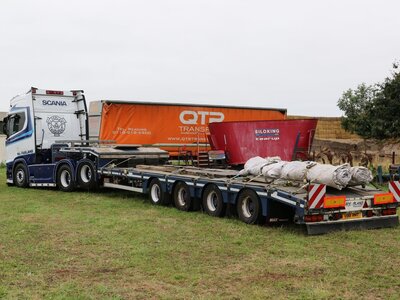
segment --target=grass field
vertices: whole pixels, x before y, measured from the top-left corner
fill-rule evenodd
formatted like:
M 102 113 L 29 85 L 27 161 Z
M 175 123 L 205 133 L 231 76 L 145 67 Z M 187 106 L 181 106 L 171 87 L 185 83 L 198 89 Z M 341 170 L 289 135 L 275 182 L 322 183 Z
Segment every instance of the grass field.
M 400 228 L 363 231 L 338 232 L 321 236 L 306 236 L 303 231 L 294 226 L 276 227 L 249 226 L 234 219 L 216 219 L 199 212 L 185 213 L 170 207 L 152 207 L 145 197 L 123 192 L 89 193 L 85 192 L 63 193 L 56 190 L 30 189 L 21 189 L 5 186 L 4 168 L 0 170 L 0 298 L 11 299 L 146 299 L 150 298 L 181 299 L 264 299 L 268 298 L 321 299 L 333 298 L 400 299 Z

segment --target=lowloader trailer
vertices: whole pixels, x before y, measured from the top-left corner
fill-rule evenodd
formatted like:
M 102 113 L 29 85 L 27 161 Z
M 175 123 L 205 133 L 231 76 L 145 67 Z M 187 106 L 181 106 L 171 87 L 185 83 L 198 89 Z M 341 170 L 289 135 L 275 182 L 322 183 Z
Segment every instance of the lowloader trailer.
M 239 177 L 235 170 L 207 169 L 192 167 L 139 165 L 134 168 L 105 167 L 98 170 L 103 179 L 103 186 L 147 194 L 152 204 L 159 205 L 168 205 L 171 201 L 177 209 L 184 211 L 196 210 L 202 207 L 205 212 L 211 216 L 218 217 L 224 216 L 229 208 L 234 208 L 240 220 L 249 224 L 260 224 L 276 222 L 282 219 L 292 221 L 297 224 L 306 226 L 308 234 L 321 234 L 335 230 L 384 228 L 396 226 L 400 222 L 396 212 L 400 202 L 400 181 L 393 181 L 388 184 L 391 192 L 385 193 L 375 188 L 358 186 L 347 188 L 341 191 L 329 188 L 321 184 L 306 184 L 297 188 L 294 183 L 268 184 L 262 178 L 250 177 Z
M 165 205 L 172 202 L 179 210 L 187 211 L 201 209 L 212 216 L 221 217 L 230 211 L 236 211 L 239 219 L 248 224 L 257 224 L 282 220 L 290 220 L 300 225 L 305 225 L 309 234 L 319 234 L 337 229 L 390 227 L 398 225 L 397 207 L 400 201 L 400 181 L 389 181 L 389 192 L 385 193 L 377 189 L 363 186 L 347 188 L 341 191 L 331 190 L 321 184 L 286 182 L 268 183 L 261 177 L 241 177 L 237 171 L 226 169 L 208 169 L 165 165 L 169 153 L 157 148 L 143 148 L 138 145 L 115 145 L 88 140 L 88 118 L 83 91 L 64 91 L 40 90 L 32 87 L 28 93 L 12 98 L 8 116 L 4 120 L 4 131 L 6 135 L 6 164 L 7 184 L 19 187 L 58 187 L 61 191 L 72 192 L 75 188 L 88 189 L 99 187 L 119 189 L 148 194 L 151 202 L 157 205 Z

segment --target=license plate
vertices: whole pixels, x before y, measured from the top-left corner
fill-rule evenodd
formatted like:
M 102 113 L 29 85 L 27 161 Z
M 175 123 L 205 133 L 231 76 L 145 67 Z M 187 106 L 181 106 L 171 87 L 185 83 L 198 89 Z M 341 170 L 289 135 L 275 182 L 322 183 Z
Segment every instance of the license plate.
M 348 213 L 343 213 L 342 215 L 342 219 L 357 219 L 362 218 L 362 212 L 346 212 Z

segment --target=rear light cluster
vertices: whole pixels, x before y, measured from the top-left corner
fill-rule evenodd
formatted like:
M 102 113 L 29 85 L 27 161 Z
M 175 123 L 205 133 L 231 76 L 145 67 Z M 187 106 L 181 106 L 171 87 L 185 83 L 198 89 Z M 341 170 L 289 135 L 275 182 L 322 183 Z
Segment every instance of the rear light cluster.
M 387 208 L 389 209 L 384 209 L 382 210 L 382 214 L 383 216 L 388 215 L 395 215 L 397 212 L 396 208 Z
M 304 216 L 304 221 L 307 222 L 318 222 L 323 221 L 324 217 L 323 215 L 317 214 L 315 215 L 308 215 Z

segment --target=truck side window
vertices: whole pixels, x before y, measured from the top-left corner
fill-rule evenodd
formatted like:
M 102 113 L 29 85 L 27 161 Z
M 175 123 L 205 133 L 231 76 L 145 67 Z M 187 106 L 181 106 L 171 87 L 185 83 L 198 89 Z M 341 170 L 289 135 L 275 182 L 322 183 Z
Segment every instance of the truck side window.
M 22 113 L 17 113 L 13 115 L 10 116 L 8 120 L 8 127 L 7 125 L 8 136 L 10 136 L 20 131 L 24 128 L 25 120 L 25 113 L 21 112 Z

